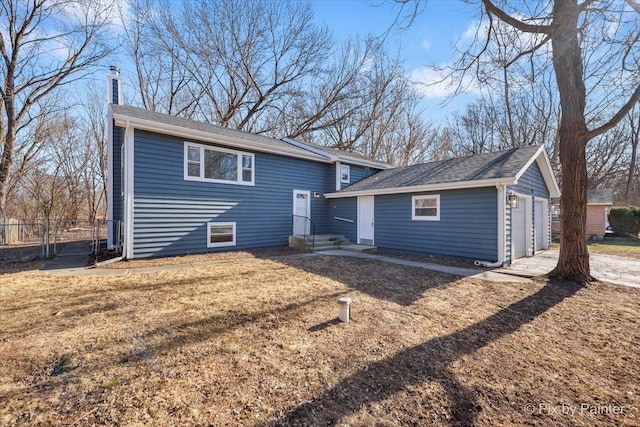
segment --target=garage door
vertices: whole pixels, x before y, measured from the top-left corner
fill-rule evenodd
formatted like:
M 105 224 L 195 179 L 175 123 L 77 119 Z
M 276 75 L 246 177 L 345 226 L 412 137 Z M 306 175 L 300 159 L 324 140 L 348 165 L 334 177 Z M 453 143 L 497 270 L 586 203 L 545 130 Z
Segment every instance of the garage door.
M 544 246 L 545 223 L 544 218 L 544 202 L 541 200 L 536 200 L 535 205 L 535 249 L 538 250 L 546 249 Z
M 512 246 L 513 254 L 512 259 L 515 260 L 527 256 L 526 233 L 526 198 L 518 198 L 518 208 L 512 208 L 511 215 L 511 220 L 512 228 L 511 226 Z

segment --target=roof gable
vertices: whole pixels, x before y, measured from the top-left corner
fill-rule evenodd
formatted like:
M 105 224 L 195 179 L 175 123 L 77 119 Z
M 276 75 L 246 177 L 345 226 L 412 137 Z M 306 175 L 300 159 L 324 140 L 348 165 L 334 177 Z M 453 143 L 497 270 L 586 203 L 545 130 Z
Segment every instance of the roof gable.
M 557 184 L 543 146 L 524 146 L 504 151 L 486 153 L 463 157 L 386 170 L 369 177 L 327 197 L 346 197 L 358 195 L 388 194 L 394 193 L 488 186 L 499 184 L 516 184 L 517 180 L 534 161 L 538 161 L 546 183 L 553 195 L 557 189 Z

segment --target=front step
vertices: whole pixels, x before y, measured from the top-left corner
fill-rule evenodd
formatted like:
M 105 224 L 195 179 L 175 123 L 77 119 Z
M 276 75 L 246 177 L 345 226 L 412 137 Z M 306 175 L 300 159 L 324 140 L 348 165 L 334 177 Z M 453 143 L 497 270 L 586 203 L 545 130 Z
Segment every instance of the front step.
M 301 249 L 315 251 L 313 252 L 337 249 L 345 245 L 347 246 L 351 244 L 344 236 L 338 235 L 317 235 L 313 237 L 313 245 L 310 241 L 306 240 L 301 236 L 289 236 L 289 246 Z
M 346 245 L 340 245 L 340 249 L 347 251 L 353 252 L 364 253 L 368 253 L 377 251 L 377 247 L 375 246 L 366 245 L 354 244 L 350 244 Z

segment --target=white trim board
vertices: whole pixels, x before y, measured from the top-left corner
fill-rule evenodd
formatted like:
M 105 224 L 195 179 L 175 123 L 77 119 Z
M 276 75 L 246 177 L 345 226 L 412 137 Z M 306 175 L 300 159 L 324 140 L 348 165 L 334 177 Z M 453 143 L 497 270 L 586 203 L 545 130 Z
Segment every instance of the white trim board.
M 134 220 L 133 216 L 134 210 L 134 134 L 134 128 L 127 123 L 124 140 L 125 148 L 125 182 L 121 184 L 125 187 L 124 200 L 124 239 L 123 258 L 128 259 L 133 258 L 133 251 L 134 245 L 133 232 Z
M 399 187 L 379 189 L 369 190 L 329 193 L 325 194 L 325 198 L 329 199 L 334 198 L 342 198 L 359 196 L 393 194 L 412 193 L 447 190 L 473 188 L 490 187 L 494 187 L 498 185 L 510 185 L 515 184 L 514 178 L 503 178 L 498 180 L 494 179 L 471 181 L 465 181 L 448 183 L 434 184 L 406 187 Z
M 537 162 L 551 197 L 560 197 L 560 190 L 551 166 L 550 161 L 543 144 L 537 151 L 529 160 L 520 171 L 516 174 L 515 179 L 516 184 L 519 179 L 533 163 L 535 161 Z

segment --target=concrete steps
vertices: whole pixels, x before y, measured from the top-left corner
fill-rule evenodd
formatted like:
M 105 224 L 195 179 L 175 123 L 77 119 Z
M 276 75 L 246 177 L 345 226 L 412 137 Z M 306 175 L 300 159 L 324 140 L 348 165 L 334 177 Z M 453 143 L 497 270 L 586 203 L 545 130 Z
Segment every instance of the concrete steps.
M 289 236 L 289 246 L 311 251 L 315 252 L 340 249 L 355 252 L 371 252 L 376 250 L 376 247 L 372 246 L 351 244 L 351 242 L 342 235 L 337 235 L 330 234 L 326 235 L 315 235 L 313 238 L 313 245 L 309 240 L 305 240 L 302 236 Z

